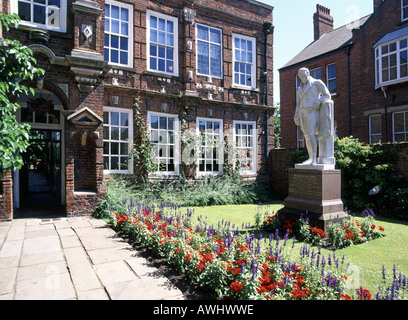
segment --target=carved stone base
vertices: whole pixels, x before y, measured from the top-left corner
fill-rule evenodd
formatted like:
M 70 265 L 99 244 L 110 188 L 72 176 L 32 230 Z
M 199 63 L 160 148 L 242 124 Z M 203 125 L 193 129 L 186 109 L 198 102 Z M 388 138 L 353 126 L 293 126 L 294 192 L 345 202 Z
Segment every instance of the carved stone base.
M 300 215 L 307 212 L 307 216 L 311 225 L 323 229 L 326 233 L 329 223 L 349 217 L 344 211 L 344 206 L 341 197 L 341 170 L 325 170 L 321 168 L 309 169 L 296 169 L 289 169 L 289 194 L 284 203 L 285 207 L 278 212 L 281 219 L 287 219 L 294 220 L 299 219 Z

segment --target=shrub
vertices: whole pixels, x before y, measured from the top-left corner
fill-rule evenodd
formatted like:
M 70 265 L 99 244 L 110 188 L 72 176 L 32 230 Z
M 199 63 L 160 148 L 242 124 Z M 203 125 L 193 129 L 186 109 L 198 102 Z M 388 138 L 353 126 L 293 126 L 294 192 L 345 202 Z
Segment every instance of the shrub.
M 268 183 L 245 183 L 239 175 L 225 175 L 223 176 L 208 176 L 196 181 L 188 182 L 182 177 L 176 180 L 170 181 L 154 181 L 142 180 L 137 183 L 113 178 L 109 180 L 108 191 L 107 198 L 100 204 L 106 207 L 108 205 L 120 205 L 120 198 L 131 195 L 139 199 L 143 199 L 154 198 L 161 201 L 176 203 L 182 206 L 207 206 L 220 205 L 249 204 L 258 203 L 259 201 L 266 202 L 271 200 L 269 197 L 270 189 Z

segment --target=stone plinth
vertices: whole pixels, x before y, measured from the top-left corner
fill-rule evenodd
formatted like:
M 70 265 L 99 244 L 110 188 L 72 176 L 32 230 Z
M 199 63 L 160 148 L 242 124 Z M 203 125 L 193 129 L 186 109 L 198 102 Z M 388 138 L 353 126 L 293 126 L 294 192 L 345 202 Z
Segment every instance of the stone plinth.
M 309 167 L 308 169 L 299 169 L 297 168 L 289 170 L 289 194 L 284 203 L 285 207 L 279 211 L 279 215 L 283 220 L 287 219 L 298 220 L 301 214 L 307 212 L 310 224 L 313 226 L 321 228 L 326 232 L 328 224 L 336 220 L 340 220 L 349 217 L 344 211 L 344 207 L 341 198 L 341 170 L 323 170 L 319 168 L 314 169 Z

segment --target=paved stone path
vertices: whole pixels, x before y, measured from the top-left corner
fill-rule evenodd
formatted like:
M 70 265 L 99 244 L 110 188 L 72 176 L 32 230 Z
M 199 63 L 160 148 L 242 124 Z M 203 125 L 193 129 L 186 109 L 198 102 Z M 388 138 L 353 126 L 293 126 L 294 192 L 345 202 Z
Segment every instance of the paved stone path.
M 121 238 L 116 236 L 114 231 L 103 221 L 89 217 L 74 217 L 55 219 L 16 219 L 12 221 L 0 222 L 0 300 L 118 300 L 186 300 L 181 291 L 170 283 L 168 279 L 164 276 L 126 242 Z

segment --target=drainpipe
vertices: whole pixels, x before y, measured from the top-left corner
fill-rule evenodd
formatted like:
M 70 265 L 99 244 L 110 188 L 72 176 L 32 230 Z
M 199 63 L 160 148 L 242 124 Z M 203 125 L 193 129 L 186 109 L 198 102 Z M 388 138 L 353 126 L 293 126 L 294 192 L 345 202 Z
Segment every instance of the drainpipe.
M 265 22 L 263 25 L 263 30 L 265 38 L 265 58 L 264 56 L 265 64 L 265 69 L 264 73 L 265 81 L 265 98 L 266 114 L 265 127 L 266 145 L 265 149 L 266 159 L 266 176 L 268 182 L 269 180 L 269 159 L 268 155 L 269 147 L 268 137 L 269 135 L 268 122 L 270 114 L 269 115 L 268 93 L 268 88 L 269 84 L 268 77 L 268 36 L 273 33 L 274 27 L 271 22 Z
M 352 136 L 352 116 L 351 111 L 352 113 L 352 105 L 351 98 L 352 100 L 351 89 L 351 56 L 350 52 L 351 50 L 351 46 L 350 46 L 346 48 L 347 52 L 348 73 L 348 93 L 349 121 L 349 136 Z

